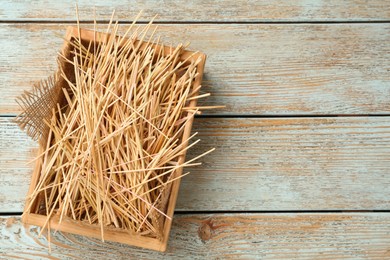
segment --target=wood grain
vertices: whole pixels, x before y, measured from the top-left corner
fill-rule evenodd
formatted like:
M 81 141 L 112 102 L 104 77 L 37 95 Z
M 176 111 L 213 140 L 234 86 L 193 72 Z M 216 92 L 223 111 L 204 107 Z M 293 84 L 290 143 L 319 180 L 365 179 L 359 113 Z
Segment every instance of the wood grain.
M 205 101 L 207 105 L 226 105 L 226 109 L 218 109 L 204 114 L 235 115 L 285 115 L 360 114 L 385 114 L 390 112 L 390 24 L 337 24 L 325 25 L 321 24 L 311 25 L 306 24 L 294 25 L 215 25 L 203 24 L 201 25 L 159 25 L 160 33 L 168 44 L 188 41 L 192 42 L 192 49 L 204 51 L 208 56 L 204 79 L 205 91 L 211 92 L 213 96 Z M 1 24 L 0 29 L 1 37 L 0 42 L 0 77 L 1 83 L 0 115 L 15 115 L 20 111 L 14 100 L 23 91 L 30 88 L 34 81 L 40 80 L 51 74 L 56 68 L 56 52 L 62 45 L 62 36 L 67 25 L 23 24 Z
M 35 157 L 36 153 L 37 144 L 33 141 L 12 122 L 12 118 L 0 118 L 0 200 L 0 212 L 8 212 L 23 211 L 24 203 L 24 199 L 27 193 L 32 173 L 33 165 L 28 165 L 27 161 Z
M 189 153 L 189 159 L 215 146 L 216 151 L 202 159 L 203 165 L 190 169 L 191 173 L 183 179 L 176 209 L 180 211 L 235 210 L 354 210 L 386 210 L 390 208 L 390 177 L 388 173 L 390 168 L 390 122 L 387 117 L 338 117 L 334 118 L 302 118 L 258 119 L 238 118 L 234 119 L 208 118 L 196 118 L 193 130 L 199 132 L 200 143 L 198 147 Z M 23 202 L 29 185 L 32 166 L 26 166 L 26 162 L 33 158 L 32 150 L 37 146 L 8 119 L 0 119 L 0 146 L 7 148 L 0 151 L 0 212 L 22 212 Z
M 107 21 L 115 7 L 117 19 L 127 23 L 143 8 L 145 12 L 140 21 L 148 21 L 157 13 L 160 30 L 167 44 L 190 41 L 192 48 L 208 54 L 204 90 L 213 94 L 204 105 L 226 105 L 226 109 L 205 112 L 209 115 L 235 116 L 258 115 L 279 116 L 274 118 L 196 118 L 194 128 L 202 140 L 201 145 L 189 154 L 189 159 L 215 146 L 217 150 L 205 158 L 201 167 L 190 169 L 192 173 L 183 179 L 167 253 L 162 254 L 115 243 L 102 243 L 98 240 L 57 232 L 52 238 L 52 253 L 48 253 L 46 238 L 38 238 L 39 228 L 22 226 L 19 216 L 0 216 L 0 259 L 158 259 L 162 258 L 221 259 L 390 259 L 390 213 L 278 213 L 249 214 L 244 211 L 390 210 L 390 117 L 330 117 L 280 118 L 284 116 L 345 115 L 390 115 L 390 1 L 376 0 L 298 0 L 239 1 L 235 0 L 155 1 L 117 0 L 115 4 L 101 0 L 88 1 L 78 0 L 80 19 L 88 24 L 94 19 L 93 10 L 94 5 L 98 20 Z M 13 99 L 37 81 L 54 72 L 56 51 L 60 49 L 66 26 L 75 21 L 74 1 L 23 1 L 3 0 L 0 6 L 0 94 L 0 213 L 22 212 L 33 166 L 25 164 L 34 157 L 36 145 L 10 121 L 20 111 Z M 202 214 L 209 211 L 240 211 L 235 214 Z
M 78 0 L 80 19 L 85 20 L 94 20 L 93 9 L 95 7 L 97 19 L 109 19 L 111 12 L 115 8 L 119 19 L 129 21 L 141 10 L 146 11 L 143 20 L 147 20 L 158 14 L 158 21 L 211 22 L 226 21 L 235 22 L 300 21 L 366 21 L 385 20 L 390 18 L 390 2 L 381 0 L 372 0 L 368 1 L 350 0 L 341 1 L 337 0 L 329 0 L 319 1 L 311 0 L 291 1 L 287 0 L 249 1 L 219 0 L 215 1 L 197 0 L 189 2 L 184 0 L 176 1 L 138 1 L 134 0 L 128 1 L 123 0 L 115 1 L 115 6 L 110 2 L 99 0 L 90 1 Z M 0 20 L 7 21 L 32 21 L 36 20 L 45 21 L 75 21 L 75 1 L 41 1 L 35 0 L 26 2 L 22 1 L 3 0 L 0 9 Z
M 235 259 L 239 258 L 254 259 L 388 259 L 390 255 L 390 231 L 389 226 L 390 214 L 386 213 L 341 213 L 337 214 L 253 214 L 175 215 L 167 253 L 158 253 L 116 243 L 103 243 L 98 240 L 59 232 L 52 236 L 52 253 L 48 254 L 47 241 L 45 237 L 38 238 L 39 229 L 32 226 L 24 228 L 19 217 L 0 217 L 0 257 L 8 258 L 39 259 L 107 259 L 157 259 L 169 257 L 171 259 L 182 259 L 189 256 L 193 259 Z

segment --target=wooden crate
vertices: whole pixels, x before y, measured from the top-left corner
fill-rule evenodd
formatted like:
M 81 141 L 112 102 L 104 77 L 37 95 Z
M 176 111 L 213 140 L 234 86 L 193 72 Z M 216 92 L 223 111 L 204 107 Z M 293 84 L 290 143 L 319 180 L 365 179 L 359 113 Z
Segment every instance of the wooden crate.
M 163 226 L 163 235 L 162 239 L 147 237 L 132 233 L 131 232 L 113 228 L 108 228 L 104 230 L 104 236 L 105 240 L 118 242 L 159 251 L 166 251 L 172 220 L 164 217 Z M 100 226 L 95 225 L 91 225 L 87 223 L 75 221 L 66 217 L 59 224 L 59 217 L 55 215 L 50 219 L 50 228 L 56 230 L 76 234 L 97 238 L 101 238 Z M 72 41 L 72 38 L 80 36 L 81 40 L 87 42 L 94 41 L 94 39 L 103 39 L 109 35 L 84 29 L 79 29 L 76 27 L 68 27 L 66 35 L 66 40 L 62 49 L 62 54 L 69 59 L 70 55 L 71 46 L 68 42 Z M 25 223 L 43 227 L 47 219 L 47 215 L 41 215 L 36 213 L 39 202 L 35 202 L 28 212 L 28 209 L 31 199 L 27 198 L 26 204 L 22 220 Z M 197 66 L 198 77 L 196 77 L 192 87 L 194 88 L 200 86 L 202 79 L 206 56 L 202 53 L 196 53 L 189 51 L 184 51 L 181 56 L 182 61 L 192 56 L 189 61 L 201 58 L 201 62 Z M 180 183 L 180 178 L 170 184 L 168 189 L 166 189 L 169 194 L 166 207 L 166 215 L 172 219 L 178 194 Z M 38 159 L 35 165 L 28 194 L 28 198 L 37 186 L 40 175 L 42 163 L 42 159 Z M 184 128 L 183 136 L 181 137 L 182 143 L 189 138 L 191 132 L 193 117 L 190 122 Z M 163 48 L 163 53 L 167 54 L 172 50 L 171 46 L 153 45 L 156 49 Z M 182 173 L 182 168 L 180 168 L 173 173 L 173 178 L 179 177 Z M 46 144 L 41 143 L 38 154 L 44 153 Z M 190 107 L 195 107 L 197 103 L 197 99 L 192 99 L 189 104 Z M 177 159 L 180 164 L 185 161 L 185 153 Z M 141 44 L 141 50 L 146 46 L 146 42 Z M 67 84 L 64 79 L 60 84 Z M 184 145 L 187 146 L 186 142 Z

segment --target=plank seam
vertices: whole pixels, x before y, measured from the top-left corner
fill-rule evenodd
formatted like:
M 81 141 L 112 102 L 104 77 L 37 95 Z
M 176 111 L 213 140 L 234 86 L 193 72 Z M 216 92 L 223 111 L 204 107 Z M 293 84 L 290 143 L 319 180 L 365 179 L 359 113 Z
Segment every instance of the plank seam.
M 382 20 L 337 20 L 329 21 L 325 20 L 303 21 L 274 20 L 264 21 L 154 21 L 153 24 L 160 24 L 164 25 L 169 24 L 191 24 L 195 25 L 200 24 L 226 24 L 230 25 L 239 24 L 377 24 L 390 23 L 390 20 L 384 19 Z M 0 24 L 74 24 L 78 21 L 74 20 L 0 20 Z M 118 20 L 119 24 L 130 24 L 134 21 L 128 20 Z M 80 24 L 92 24 L 95 22 L 92 20 L 85 20 L 80 22 Z M 110 20 L 97 20 L 96 22 L 100 24 L 108 24 Z M 138 24 L 148 24 L 148 21 L 137 21 Z
M 202 211 L 178 211 L 180 210 L 175 211 L 175 214 L 183 215 L 198 214 L 306 214 L 319 213 L 323 214 L 346 213 L 390 213 L 390 210 L 382 210 L 375 209 L 371 210 L 224 210 Z
M 318 114 L 312 114 L 304 115 L 306 114 L 298 115 L 300 114 L 292 115 L 272 115 L 274 114 L 268 115 L 238 115 L 240 114 L 234 115 L 220 115 L 216 114 L 218 115 L 197 115 L 194 117 L 199 118 L 323 118 L 352 117 L 386 117 L 390 116 L 390 114 L 340 114 L 334 115 L 324 114 L 326 115 Z
M 301 115 L 244 115 L 240 115 L 238 114 L 234 115 L 228 114 L 230 115 L 217 114 L 215 115 L 196 115 L 195 118 L 224 118 L 228 119 L 235 118 L 337 118 L 339 117 L 344 118 L 351 117 L 349 118 L 356 117 L 389 117 L 390 115 L 390 114 L 351 114 L 329 115 L 324 115 L 320 114 L 306 115 L 305 114 Z M 11 119 L 16 117 L 16 115 L 5 115 L 7 114 L 1 115 L 0 113 L 0 118 L 11 118 Z
M 322 214 L 348 213 L 384 213 L 389 214 L 390 210 L 283 210 L 279 211 L 275 210 L 275 211 L 268 210 L 264 211 L 254 210 L 236 210 L 238 211 L 230 210 L 225 210 L 203 211 L 181 211 L 179 210 L 174 212 L 175 215 L 194 215 L 217 214 L 311 214 L 315 213 Z M 20 216 L 24 212 L 0 212 L 0 216 Z

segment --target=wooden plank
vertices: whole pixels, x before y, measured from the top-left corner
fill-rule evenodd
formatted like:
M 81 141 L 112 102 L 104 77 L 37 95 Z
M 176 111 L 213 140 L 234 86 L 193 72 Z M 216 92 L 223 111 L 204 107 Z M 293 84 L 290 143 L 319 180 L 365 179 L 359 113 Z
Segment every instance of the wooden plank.
M 52 253 L 48 254 L 47 241 L 44 237 L 38 238 L 39 229 L 35 227 L 23 227 L 19 217 L 0 217 L 0 256 L 7 258 L 14 258 L 19 257 L 26 259 L 46 258 L 55 259 L 77 259 L 81 256 L 88 259 L 153 259 L 168 258 L 181 259 L 190 255 L 192 259 L 235 259 L 239 258 L 274 259 L 388 259 L 390 255 L 389 247 L 390 241 L 390 213 L 340 213 L 336 214 L 253 214 L 175 215 L 167 251 L 166 253 L 159 253 L 114 243 L 103 243 L 99 240 L 58 232 L 52 236 Z
M 333 118 L 310 118 L 252 119 L 244 118 L 238 119 L 196 118 L 193 130 L 199 132 L 200 143 L 197 148 L 189 152 L 189 159 L 213 147 L 218 149 L 203 159 L 203 165 L 188 170 L 192 173 L 183 179 L 176 209 L 180 211 L 236 210 L 390 210 L 390 156 L 390 121 L 388 117 L 337 117 Z M 26 162 L 33 158 L 32 150 L 37 146 L 28 139 L 26 135 L 7 119 L 2 118 L 0 122 L 0 147 L 10 147 L 0 151 L 0 212 L 21 212 L 25 195 L 27 192 L 32 166 L 26 166 Z
M 0 118 L 0 200 L 0 212 L 19 212 L 23 211 L 24 203 L 24 199 L 27 194 L 28 189 L 32 173 L 33 165 L 28 165 L 27 161 L 33 158 L 36 154 L 37 144 L 33 141 L 12 122 L 12 118 Z
M 168 44 L 188 41 L 192 42 L 192 49 L 204 51 L 208 56 L 204 79 L 205 91 L 210 92 L 214 95 L 206 101 L 207 105 L 226 105 L 226 109 L 219 109 L 205 114 L 238 115 L 248 114 L 255 115 L 369 114 L 382 114 L 390 112 L 390 24 L 337 24 L 325 25 L 321 24 L 279 25 L 217 25 L 203 24 L 201 25 L 159 25 L 160 33 Z M 49 76 L 56 68 L 56 52 L 62 44 L 62 39 L 57 35 L 64 35 L 66 25 L 28 24 L 1 24 L 0 57 L 2 61 L 0 65 L 0 90 L 2 97 L 0 101 L 0 115 L 15 115 L 20 111 L 14 100 L 23 91 L 30 88 L 33 82 Z
M 366 20 L 370 21 L 390 19 L 390 2 L 381 0 L 372 0 L 368 2 L 356 0 L 348 0 L 344 1 L 332 0 L 320 1 L 310 0 L 300 1 L 278 0 L 258 1 L 254 0 L 246 1 L 222 0 L 213 1 L 197 0 L 189 2 L 184 0 L 176 1 L 140 2 L 134 0 L 130 1 L 118 0 L 113 4 L 103 0 L 94 0 L 93 2 L 81 0 L 78 4 L 81 20 L 94 20 L 93 9 L 94 7 L 98 18 L 109 19 L 114 8 L 116 9 L 118 18 L 122 20 L 130 20 L 141 10 L 145 11 L 143 19 L 147 20 L 158 14 L 158 21 L 169 21 L 216 22 L 220 21 L 249 22 L 286 21 L 359 21 Z M 75 3 L 70 1 L 55 2 L 41 1 L 17 2 L 10 0 L 3 0 L 0 9 L 0 20 L 7 21 L 32 21 L 36 20 L 53 21 L 70 21 L 75 20 Z

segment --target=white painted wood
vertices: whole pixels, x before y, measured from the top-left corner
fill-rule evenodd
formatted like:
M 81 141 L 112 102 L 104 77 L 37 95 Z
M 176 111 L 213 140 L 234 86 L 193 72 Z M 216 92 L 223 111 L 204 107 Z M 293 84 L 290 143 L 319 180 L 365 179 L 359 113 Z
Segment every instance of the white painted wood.
M 7 259 L 19 257 L 23 259 L 157 259 L 163 258 L 178 259 L 189 258 L 194 259 L 235 259 L 239 258 L 254 259 L 388 259 L 390 255 L 389 247 L 390 241 L 390 214 L 384 213 L 338 213 L 336 214 L 253 214 L 175 215 L 169 245 L 166 253 L 159 253 L 116 243 L 103 243 L 98 240 L 59 232 L 52 236 L 51 253 L 48 252 L 47 241 L 44 237 L 38 238 L 39 229 L 35 227 L 23 228 L 19 217 L 0 217 L 0 257 Z
M 151 1 L 121 0 L 113 2 L 101 0 L 86 1 L 86 0 L 77 1 L 81 20 L 94 20 L 93 9 L 95 8 L 98 19 L 109 19 L 114 8 L 119 19 L 129 21 L 142 9 L 145 13 L 142 19 L 147 20 L 158 14 L 157 21 L 190 21 L 201 22 L 208 21 L 212 22 L 225 21 L 255 22 L 274 21 L 360 21 L 365 20 L 372 21 L 390 19 L 390 14 L 389 10 L 390 4 L 387 0 L 372 0 L 368 1 L 350 0 L 341 1 L 337 0 L 301 0 L 297 1 L 279 0 L 258 1 L 254 0 L 247 1 L 241 0 L 222 0 L 210 1 L 202 0 L 186 1 L 182 0 L 176 1 Z M 22 1 L 3 0 L 0 7 L 0 20 L 37 21 L 68 21 L 75 20 L 75 1 L 44 1 L 40 0 Z
M 33 165 L 31 164 L 27 164 L 27 161 L 35 157 L 37 144 L 33 141 L 12 122 L 12 118 L 0 118 L 0 212 L 19 212 L 23 211 L 24 203 L 24 198 L 26 197 L 32 173 Z
M 390 1 L 331 0 L 209 1 L 117 1 L 113 3 L 101 0 L 87 1 L 79 0 L 80 20 L 92 21 L 94 5 L 99 20 L 108 20 L 114 7 L 121 22 L 129 22 L 140 9 L 146 10 L 140 21 L 147 21 L 158 13 L 156 21 L 168 23 L 159 27 L 167 43 L 192 41 L 192 48 L 208 53 L 204 90 L 213 94 L 204 104 L 211 105 L 225 104 L 227 108 L 204 113 L 224 115 L 333 115 L 390 114 L 390 26 L 386 23 L 367 23 L 345 24 L 337 22 L 356 21 L 388 21 L 390 17 Z M 390 206 L 390 122 L 387 117 L 344 117 L 340 118 L 244 118 L 196 119 L 194 131 L 198 131 L 203 144 L 190 153 L 190 158 L 214 146 L 218 149 L 204 159 L 204 163 L 183 180 L 176 211 L 211 211 L 350 210 L 388 210 Z M 46 238 L 37 238 L 39 229 L 34 227 L 23 228 L 19 217 L 0 217 L 0 258 L 45 259 L 82 259 L 174 258 L 211 259 L 215 258 L 306 259 L 390 259 L 390 213 L 363 213 L 295 214 L 176 214 L 167 254 L 161 254 L 114 243 L 105 243 L 84 237 L 57 233 L 52 239 L 53 252 L 49 255 Z M 67 24 L 59 23 L 75 21 L 73 1 L 20 1 L 4 0 L 0 5 L 0 60 L 0 116 L 16 114 L 20 112 L 14 100 L 22 91 L 29 89 L 33 82 L 49 75 L 55 68 L 56 50 L 60 49 Z M 12 118 L 0 117 L 0 212 L 22 212 L 33 166 L 25 163 L 34 157 L 35 144 L 11 122 Z M 284 24 L 254 24 L 258 23 L 288 22 Z M 316 21 L 337 23 L 309 24 Z M 233 24 L 246 21 L 251 24 Z
M 240 118 L 234 119 L 196 118 L 193 130 L 199 132 L 200 143 L 197 148 L 189 152 L 189 159 L 215 146 L 216 151 L 202 159 L 203 165 L 189 169 L 191 174 L 183 178 L 177 206 L 177 211 L 240 210 L 369 210 L 379 209 L 385 210 L 390 208 L 390 177 L 388 173 L 390 168 L 390 122 L 387 117 L 356 117 L 348 118 L 322 118 L 256 119 Z M 0 119 L 0 164 L 0 212 L 22 212 L 24 199 L 27 191 L 33 166 L 26 166 L 26 162 L 33 158 L 32 150 L 37 146 L 8 119 Z
M 205 112 L 205 114 L 240 115 L 302 115 L 325 114 L 381 114 L 390 112 L 390 35 L 390 25 L 384 24 L 274 25 L 160 25 L 159 33 L 168 44 L 191 41 L 193 50 L 201 50 L 208 55 L 204 79 L 205 91 L 210 92 L 214 95 L 205 101 L 207 105 L 226 105 L 226 109 Z M 0 44 L 0 80 L 0 115 L 15 115 L 20 111 L 14 100 L 23 91 L 30 88 L 33 82 L 49 76 L 56 69 L 56 52 L 62 45 L 61 35 L 65 33 L 66 25 L 18 24 L 2 24 L 0 28 L 1 35 Z

